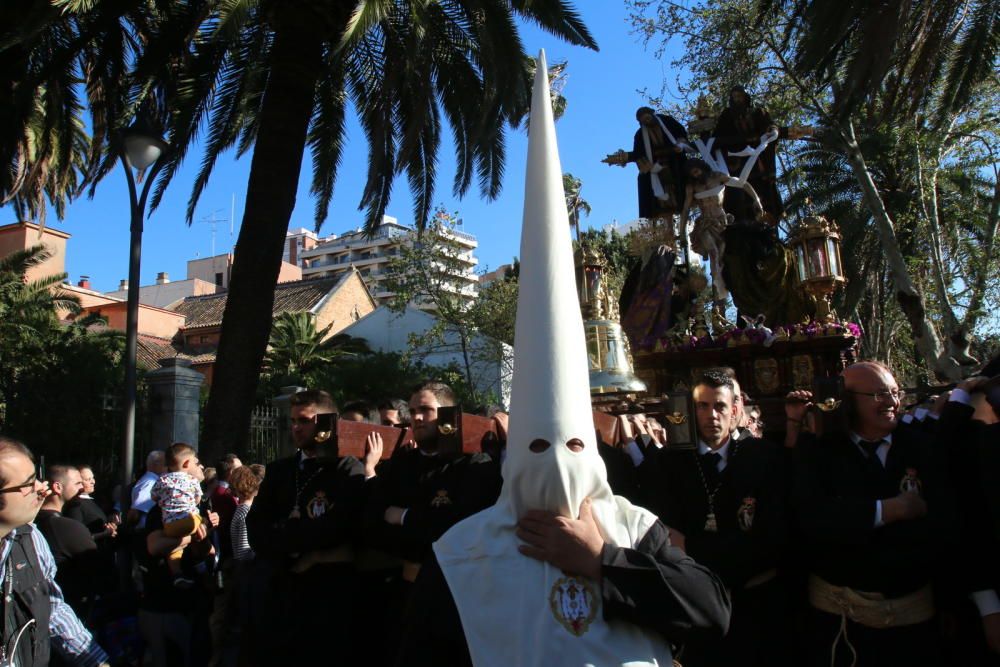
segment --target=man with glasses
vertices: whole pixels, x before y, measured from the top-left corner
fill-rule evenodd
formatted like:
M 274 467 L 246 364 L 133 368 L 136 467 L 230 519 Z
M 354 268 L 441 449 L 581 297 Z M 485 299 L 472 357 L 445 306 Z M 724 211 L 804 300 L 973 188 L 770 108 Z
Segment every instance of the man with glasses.
M 812 441 L 800 436 L 793 494 L 802 536 L 804 563 L 809 572 L 809 613 L 807 643 L 810 665 L 879 665 L 883 667 L 939 664 L 940 643 L 932 584 L 954 585 L 940 580 L 956 570 L 944 562 L 954 538 L 957 517 L 953 492 L 946 477 L 949 463 L 941 458 L 944 452 L 916 429 L 897 429 L 901 392 L 890 370 L 877 362 L 859 362 L 843 371 L 844 394 L 839 408 L 844 416 L 843 428 Z M 809 395 L 800 393 L 801 399 L 785 404 L 789 430 L 797 433 L 807 408 Z
M 88 667 L 107 663 L 108 657 L 64 600 L 61 590 L 55 582 L 56 567 L 53 556 L 45 540 L 32 525 L 48 493 L 47 485 L 36 477 L 35 465 L 31 452 L 19 442 L 0 436 L 0 576 L 5 594 L 1 598 L 5 622 L 0 630 L 0 665 L 15 664 L 19 667 L 43 666 L 49 664 L 50 653 L 53 649 L 69 663 Z

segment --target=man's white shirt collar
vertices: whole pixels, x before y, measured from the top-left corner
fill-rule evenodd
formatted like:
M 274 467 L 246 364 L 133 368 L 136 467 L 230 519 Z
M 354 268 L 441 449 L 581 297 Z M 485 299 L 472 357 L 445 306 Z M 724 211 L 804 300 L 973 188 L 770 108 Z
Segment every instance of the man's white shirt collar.
M 892 432 L 880 439 L 884 442 L 876 449 L 876 454 L 879 458 L 883 466 L 885 465 L 887 458 L 888 451 L 892 443 Z M 852 441 L 867 458 L 868 453 L 859 443 L 864 439 L 859 435 L 853 431 L 849 432 L 849 436 Z
M 719 472 L 725 469 L 728 462 L 729 447 L 733 441 L 733 437 L 730 437 L 722 446 L 717 449 L 713 450 L 701 440 L 698 441 L 698 446 L 699 454 L 702 455 L 712 452 L 719 454 L 721 458 L 717 465 Z

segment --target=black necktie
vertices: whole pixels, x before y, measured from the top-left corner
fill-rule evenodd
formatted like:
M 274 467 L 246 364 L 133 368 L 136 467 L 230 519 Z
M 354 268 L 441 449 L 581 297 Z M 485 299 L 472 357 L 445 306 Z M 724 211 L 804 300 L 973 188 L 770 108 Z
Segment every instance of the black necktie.
M 702 468 L 708 483 L 713 486 L 718 483 L 720 475 L 718 468 L 718 464 L 722 458 L 720 454 L 716 452 L 709 452 L 700 455 Z
M 859 440 L 858 444 L 862 447 L 869 459 L 872 458 L 881 465 L 883 465 L 877 454 L 878 448 L 885 443 L 884 438 L 876 441 Z

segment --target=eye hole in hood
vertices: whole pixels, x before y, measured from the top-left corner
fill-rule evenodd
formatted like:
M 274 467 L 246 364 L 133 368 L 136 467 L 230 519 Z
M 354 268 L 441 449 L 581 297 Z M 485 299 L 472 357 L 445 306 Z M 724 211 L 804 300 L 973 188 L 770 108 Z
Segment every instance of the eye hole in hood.
M 535 453 L 541 453 L 549 449 L 551 445 L 549 441 L 543 439 L 534 439 L 529 445 L 529 450 Z

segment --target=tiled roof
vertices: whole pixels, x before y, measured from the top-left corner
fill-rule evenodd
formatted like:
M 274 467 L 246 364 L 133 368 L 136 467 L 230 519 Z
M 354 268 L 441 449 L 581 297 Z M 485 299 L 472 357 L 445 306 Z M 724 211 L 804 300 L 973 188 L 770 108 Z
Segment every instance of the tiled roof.
M 298 312 L 311 310 L 325 296 L 342 281 L 353 275 L 348 271 L 335 277 L 296 281 L 278 284 L 275 289 L 273 314 L 278 315 L 285 312 Z M 173 309 L 186 316 L 185 328 L 220 326 L 227 301 L 227 293 L 222 294 L 191 297 L 186 298 Z
M 137 338 L 137 367 L 146 370 L 154 370 L 160 368 L 159 360 L 164 358 L 181 357 L 186 356 L 173 346 L 170 340 L 143 334 L 139 334 Z

